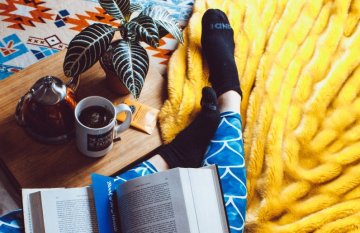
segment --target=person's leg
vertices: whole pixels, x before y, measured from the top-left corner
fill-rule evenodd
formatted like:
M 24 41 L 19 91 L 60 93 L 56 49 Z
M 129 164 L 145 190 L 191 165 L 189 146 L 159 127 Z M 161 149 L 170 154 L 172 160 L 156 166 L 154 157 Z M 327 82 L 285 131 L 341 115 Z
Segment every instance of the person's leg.
M 202 109 L 200 113 L 191 124 L 178 134 L 172 142 L 166 145 L 161 146 L 157 151 L 157 154 L 146 161 L 127 171 L 117 176 L 116 179 L 121 183 L 131 179 L 161 171 L 176 167 L 200 167 L 204 155 L 207 147 L 216 130 L 220 120 L 220 115 L 217 106 L 217 100 L 216 95 L 213 89 L 206 86 L 203 90 L 203 94 L 201 102 Z
M 138 177 L 144 176 L 158 172 L 157 167 L 155 167 L 152 163 L 148 161 L 145 161 L 138 164 L 132 168 L 114 177 L 116 179 L 116 183 L 117 185 L 125 182 Z
M 195 168 L 200 167 L 207 147 L 216 130 L 220 120 L 219 111 L 217 105 L 217 99 L 215 91 L 212 88 L 206 87 L 202 89 L 201 111 L 194 121 L 177 135 L 171 143 L 160 147 L 156 152 L 160 155 L 154 157 L 151 161 L 157 160 L 158 164 L 162 162 L 164 168 L 187 167 Z
M 4 215 L 0 216 L 0 232 L 4 232 L 19 233 L 24 232 L 23 217 L 23 213 L 21 209 L 19 209 L 10 212 Z
M 234 46 L 233 33 L 228 20 L 225 14 L 219 10 L 209 10 L 204 14 L 202 23 L 203 25 L 202 43 L 205 57 L 208 63 L 210 71 L 210 81 L 218 94 L 218 101 L 221 119 L 218 127 L 205 155 L 203 165 L 205 166 L 213 164 L 217 165 L 224 197 L 229 225 L 232 233 L 239 232 L 243 232 L 245 223 L 246 203 L 247 192 L 246 189 L 246 174 L 242 134 L 242 124 L 240 114 L 241 92 L 236 65 L 234 59 Z
M 221 113 L 221 122 L 213 138 L 205 155 L 205 158 L 203 164 L 205 166 L 213 164 L 217 165 L 224 197 L 228 219 L 231 231 L 232 232 L 243 232 L 245 223 L 246 203 L 247 192 L 246 189 L 246 174 L 241 124 L 242 125 L 240 114 L 235 111 L 225 111 Z

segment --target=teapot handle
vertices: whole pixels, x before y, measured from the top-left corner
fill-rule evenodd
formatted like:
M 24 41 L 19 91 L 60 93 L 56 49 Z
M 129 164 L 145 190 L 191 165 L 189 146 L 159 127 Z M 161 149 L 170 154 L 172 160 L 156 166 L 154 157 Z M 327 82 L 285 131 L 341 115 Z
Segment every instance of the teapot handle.
M 29 99 L 32 94 L 32 90 L 31 90 L 28 92 L 23 96 L 21 98 L 18 102 L 16 109 L 15 116 L 15 118 L 17 122 L 20 126 L 25 126 L 26 124 L 24 117 L 23 111 L 24 103 L 25 101 Z
M 75 94 L 77 90 L 79 85 L 80 79 L 80 75 L 78 75 L 76 76 L 71 78 L 71 79 L 67 84 L 66 82 L 66 86 L 67 86 L 74 91 Z

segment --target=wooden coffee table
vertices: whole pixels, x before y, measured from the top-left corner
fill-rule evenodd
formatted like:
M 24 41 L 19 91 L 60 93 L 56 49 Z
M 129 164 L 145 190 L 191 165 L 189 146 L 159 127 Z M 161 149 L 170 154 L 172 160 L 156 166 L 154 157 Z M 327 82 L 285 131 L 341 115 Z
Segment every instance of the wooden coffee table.
M 161 141 L 158 126 L 150 136 L 133 128 L 129 129 L 121 134 L 121 141 L 115 142 L 112 150 L 102 158 L 92 158 L 86 157 L 77 151 L 74 139 L 67 143 L 59 145 L 48 145 L 40 143 L 29 137 L 23 128 L 17 125 L 14 116 L 16 106 L 18 101 L 38 79 L 46 75 L 52 75 L 68 82 L 68 78 L 63 75 L 62 67 L 65 51 L 62 51 L 19 72 L 0 82 L 0 159 L 2 167 L 12 180 L 17 188 L 64 187 L 74 187 L 90 185 L 90 173 L 97 173 L 105 175 L 112 175 L 130 164 L 143 158 L 160 145 Z M 77 94 L 78 101 L 85 97 L 92 95 L 102 95 L 112 101 L 120 101 L 124 98 L 113 93 L 106 87 L 105 74 L 98 63 L 81 76 L 80 84 Z M 149 71 L 139 101 L 156 108 L 160 109 L 164 98 L 164 78 L 150 65 Z

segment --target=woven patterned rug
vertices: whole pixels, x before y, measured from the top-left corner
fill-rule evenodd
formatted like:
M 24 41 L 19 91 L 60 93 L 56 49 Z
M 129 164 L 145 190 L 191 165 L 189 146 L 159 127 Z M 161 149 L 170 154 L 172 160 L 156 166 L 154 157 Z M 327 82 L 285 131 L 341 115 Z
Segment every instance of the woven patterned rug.
M 360 0 L 258 0 L 195 0 L 194 12 L 185 31 L 186 42 L 176 50 L 170 60 L 168 70 L 168 97 L 162 109 L 160 118 L 163 140 L 168 142 L 198 114 L 202 87 L 208 84 L 208 69 L 201 56 L 201 18 L 206 9 L 219 8 L 226 12 L 233 28 L 236 45 L 235 57 L 244 96 L 240 107 L 244 124 L 244 137 L 247 174 L 248 201 L 246 227 L 247 232 L 274 232 L 278 233 L 303 232 L 360 232 L 360 27 L 359 23 L 360 11 Z
M 97 0 L 63 0 L 59 1 L 41 0 L 0 0 L 0 80 L 5 79 L 15 72 L 23 69 L 53 54 L 65 49 L 73 37 L 90 24 L 98 22 L 108 24 L 113 26 L 117 26 L 118 22 L 104 12 Z M 186 24 L 192 11 L 193 4 L 193 0 L 132 0 L 131 3 L 138 3 L 144 6 L 155 5 L 164 7 L 182 25 Z M 168 60 L 171 53 L 177 46 L 177 41 L 168 35 L 161 39 L 159 48 L 155 49 L 143 43 L 149 55 L 151 61 L 161 73 L 165 73 Z

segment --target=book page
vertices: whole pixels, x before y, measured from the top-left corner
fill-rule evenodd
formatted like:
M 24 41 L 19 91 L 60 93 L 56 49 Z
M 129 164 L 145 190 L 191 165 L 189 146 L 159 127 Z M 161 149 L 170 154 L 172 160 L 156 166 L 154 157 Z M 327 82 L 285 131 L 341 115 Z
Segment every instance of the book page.
M 87 187 L 81 188 L 73 188 L 58 190 L 41 191 L 41 202 L 43 213 L 45 233 L 66 233 L 70 232 L 85 233 L 89 233 L 98 232 L 94 202 L 91 188 Z
M 186 210 L 185 202 L 182 189 L 182 185 L 179 173 L 179 169 L 172 169 L 167 171 L 146 176 L 132 180 L 120 185 L 117 190 L 121 227 L 123 233 L 149 233 L 153 232 L 170 233 L 176 233 L 191 232 Z
M 196 217 L 199 230 L 200 233 L 227 233 L 229 232 L 223 200 L 215 165 L 208 168 L 210 169 L 191 169 L 183 170 L 184 176 L 188 175 L 191 186 L 193 201 L 196 211 Z
M 25 232 L 28 233 L 33 233 L 32 220 L 31 208 L 30 199 L 30 194 L 33 193 L 38 192 L 42 190 L 51 190 L 49 189 L 22 189 L 22 203 L 23 207 L 24 223 Z

